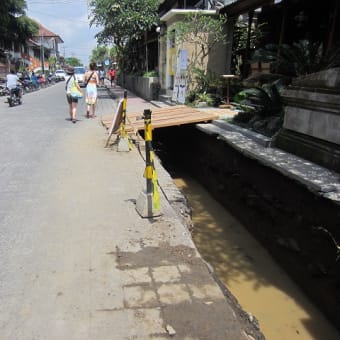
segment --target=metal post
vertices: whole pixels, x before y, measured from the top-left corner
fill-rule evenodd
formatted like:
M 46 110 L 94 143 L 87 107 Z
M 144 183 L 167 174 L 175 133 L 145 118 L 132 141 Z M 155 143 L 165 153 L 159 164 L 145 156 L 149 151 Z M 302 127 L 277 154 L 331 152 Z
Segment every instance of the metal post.
M 136 202 L 136 209 L 139 214 L 143 217 L 153 217 L 161 215 L 160 212 L 160 203 L 158 191 L 157 177 L 154 165 L 152 142 L 151 110 L 145 109 L 143 117 L 144 118 L 145 130 L 144 137 L 145 141 L 146 163 L 146 167 L 144 172 L 144 176 L 146 179 L 146 191 L 143 191 L 139 196 Z
M 7 68 L 7 73 L 10 73 L 11 66 L 10 61 L 10 52 L 6 50 L 5 52 L 4 52 L 6 56 Z
M 127 98 L 127 92 L 125 89 L 124 93 L 122 114 L 122 118 L 121 135 L 122 137 L 126 137 L 126 116 Z
M 127 92 L 125 89 L 124 94 L 124 96 L 122 106 L 122 121 L 120 129 L 120 133 L 118 145 L 117 151 L 127 152 L 132 149 L 132 145 L 128 137 L 126 130 L 126 117 L 127 97 Z
M 151 117 L 151 110 L 147 109 L 144 112 L 145 135 L 145 141 L 146 163 L 145 175 L 146 179 L 146 190 L 147 194 L 152 194 L 153 191 L 152 178 L 153 165 L 151 161 L 152 141 Z
M 41 44 L 40 48 L 41 58 L 41 64 L 42 74 L 44 74 L 44 52 L 43 39 L 43 35 L 41 35 Z

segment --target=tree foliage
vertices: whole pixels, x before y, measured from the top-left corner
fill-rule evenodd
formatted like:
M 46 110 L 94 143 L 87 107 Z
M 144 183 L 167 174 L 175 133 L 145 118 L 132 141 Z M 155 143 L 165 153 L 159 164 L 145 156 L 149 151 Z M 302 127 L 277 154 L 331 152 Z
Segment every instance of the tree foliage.
M 299 76 L 317 72 L 321 70 L 332 68 L 340 66 L 340 48 L 337 47 L 327 53 L 324 53 L 324 47 L 322 43 L 318 42 L 314 42 L 307 40 L 301 40 L 290 45 L 284 44 L 281 45 L 271 44 L 266 45 L 263 49 L 256 50 L 253 56 L 253 61 L 270 62 L 277 73 L 292 76 Z
M 204 69 L 206 59 L 213 47 L 218 43 L 225 43 L 226 39 L 226 35 L 224 32 L 224 25 L 227 19 L 223 16 L 215 17 L 208 16 L 197 11 L 196 13 L 192 13 L 184 16 L 184 19 L 175 23 L 171 28 L 170 35 L 173 34 L 177 45 L 184 43 L 192 44 L 194 50 L 189 61 L 194 68 L 194 66 Z
M 108 51 L 106 47 L 104 46 L 97 46 L 96 48 L 92 50 L 92 54 L 90 60 L 91 58 L 91 62 L 99 63 L 103 63 L 106 58 L 107 60 L 108 55 Z
M 96 35 L 99 43 L 115 43 L 117 50 L 117 58 L 119 62 L 124 47 L 129 40 L 134 39 L 138 39 L 142 36 L 144 32 L 149 30 L 152 26 L 157 25 L 159 19 L 158 16 L 158 12 L 159 0 L 90 0 L 91 17 L 90 24 L 104 28 Z
M 242 50 L 246 49 L 247 44 L 248 28 L 248 24 L 244 22 L 240 21 L 236 23 L 234 28 L 233 41 L 233 49 L 235 53 L 237 53 Z M 257 25 L 252 25 L 250 29 L 250 35 L 249 48 L 252 50 L 256 48 L 259 42 L 264 36 L 264 29 L 268 25 L 265 23 L 261 23 Z
M 71 57 L 67 57 L 69 58 L 65 58 L 65 63 L 71 66 L 82 66 L 82 64 L 81 60 L 77 59 L 79 58 Z
M 26 1 L 24 0 L 6 0 L 2 2 L 0 8 L 0 42 L 5 46 L 12 42 L 25 42 L 27 38 L 31 37 L 35 33 L 38 31 L 38 26 L 36 22 L 26 16 L 25 17 Z
M 192 48 L 192 53 L 188 57 L 187 78 L 188 88 L 193 87 L 192 85 L 194 78 L 194 74 L 199 69 L 204 73 L 208 56 L 212 49 L 219 43 L 223 44 L 226 43 L 226 35 L 224 32 L 224 26 L 226 22 L 226 17 L 221 15 L 217 17 L 211 17 L 197 11 L 197 12 L 185 15 L 182 21 L 177 22 L 171 26 L 171 30 L 168 33 L 169 38 L 175 40 L 176 46 L 180 46 L 185 43 L 190 45 Z
M 56 69 L 57 58 L 54 56 L 50 56 L 48 59 L 49 67 L 50 71 L 55 71 Z
M 111 65 L 116 59 L 117 53 L 117 48 L 118 47 L 114 46 L 110 48 L 105 46 L 98 46 L 92 50 L 92 53 L 90 58 L 91 62 L 93 62 L 98 64 L 102 64 L 106 61 L 104 60 L 109 60 Z

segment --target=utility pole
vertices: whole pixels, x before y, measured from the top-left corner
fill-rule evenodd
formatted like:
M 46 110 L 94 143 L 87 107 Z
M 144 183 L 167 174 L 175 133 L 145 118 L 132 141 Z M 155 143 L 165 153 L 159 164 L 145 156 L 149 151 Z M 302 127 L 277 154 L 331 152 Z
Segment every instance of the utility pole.
M 41 64 L 42 74 L 44 74 L 44 51 L 43 38 L 43 34 L 42 32 L 41 39 L 41 47 L 40 45 L 41 49 L 40 47 L 41 59 Z
M 10 51 L 6 50 L 4 52 L 6 56 L 7 69 L 7 73 L 10 73 L 11 66 L 10 61 Z

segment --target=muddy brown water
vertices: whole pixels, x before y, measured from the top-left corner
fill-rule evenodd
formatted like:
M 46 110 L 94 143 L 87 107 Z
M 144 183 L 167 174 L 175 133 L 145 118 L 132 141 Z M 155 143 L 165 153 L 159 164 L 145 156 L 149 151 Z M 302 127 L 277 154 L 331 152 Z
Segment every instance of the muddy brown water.
M 334 327 L 309 300 L 302 291 L 276 263 L 269 254 L 225 208 L 212 198 L 210 194 L 195 180 L 181 175 L 181 177 L 175 178 L 176 185 L 180 188 L 187 198 L 193 210 L 193 218 L 194 228 L 193 235 L 194 241 L 203 258 L 213 266 L 219 278 L 238 300 L 244 310 L 254 315 L 259 321 L 261 330 L 268 340 L 295 340 L 324 339 L 331 340 L 340 339 L 340 334 Z M 275 282 L 280 282 L 279 287 Z

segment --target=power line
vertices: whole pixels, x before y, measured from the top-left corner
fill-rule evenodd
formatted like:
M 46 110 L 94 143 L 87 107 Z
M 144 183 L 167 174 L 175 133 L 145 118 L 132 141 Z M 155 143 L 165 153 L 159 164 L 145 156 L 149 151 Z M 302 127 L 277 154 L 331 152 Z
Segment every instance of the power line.
M 34 11 L 30 10 L 29 11 L 29 12 L 34 14 L 34 13 L 46 16 L 54 17 L 54 18 L 67 21 L 71 21 L 74 22 L 75 20 L 76 19 L 67 18 L 63 18 L 47 13 L 45 13 L 33 10 Z M 77 20 L 77 22 L 81 22 L 84 23 L 89 24 L 89 21 Z
M 37 4 L 40 5 L 55 5 L 68 4 L 72 4 L 72 3 L 76 4 L 83 3 L 87 3 L 87 0 L 54 0 L 50 1 L 46 0 L 42 1 L 42 0 L 34 0 L 27 2 L 29 6 L 31 4 L 33 5 Z

